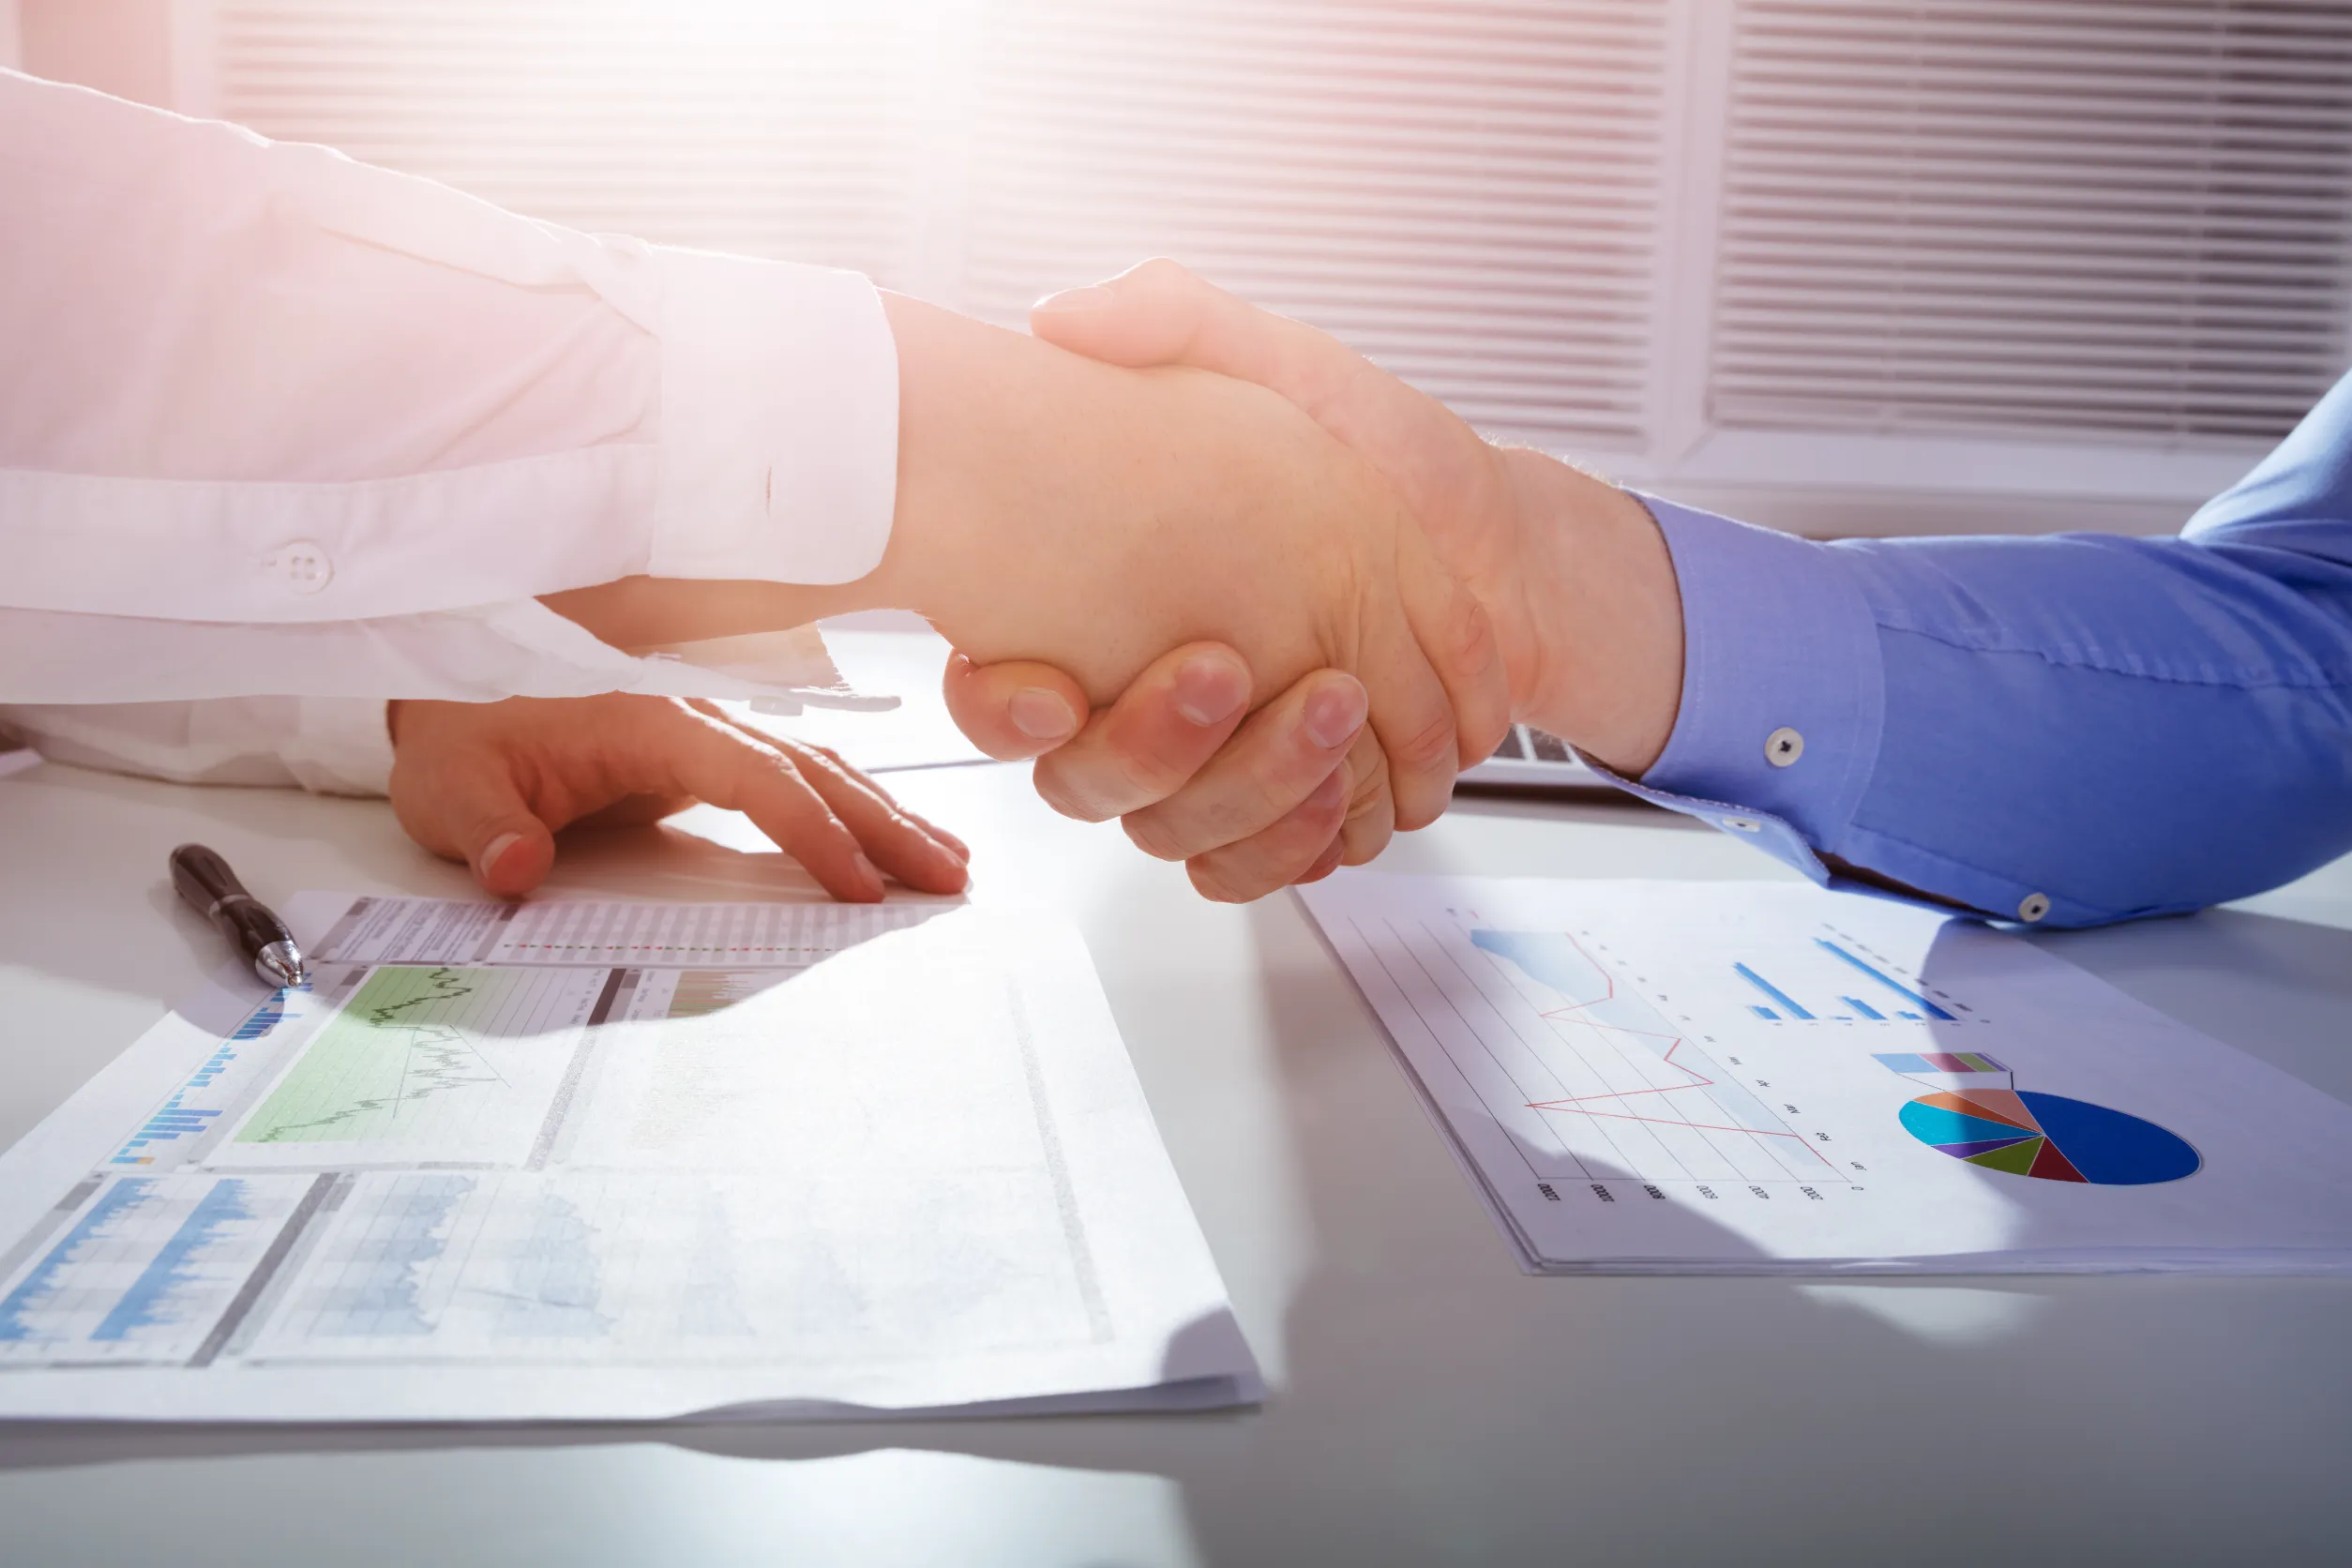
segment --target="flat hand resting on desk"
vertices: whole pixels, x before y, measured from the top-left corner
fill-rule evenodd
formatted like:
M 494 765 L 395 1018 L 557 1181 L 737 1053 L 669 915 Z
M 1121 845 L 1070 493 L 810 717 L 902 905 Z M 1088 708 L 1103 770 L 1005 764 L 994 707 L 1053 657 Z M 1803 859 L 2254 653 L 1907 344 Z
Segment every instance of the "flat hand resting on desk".
M 553 863 L 555 832 L 582 820 L 613 825 L 654 822 L 698 801 L 744 812 L 837 898 L 871 902 L 883 897 L 882 872 L 919 891 L 954 894 L 966 886 L 969 852 L 960 840 L 898 807 L 886 792 L 828 751 L 739 727 L 709 702 L 624 694 L 564 700 L 514 699 L 491 704 L 396 701 L 388 715 L 395 747 L 389 796 L 402 826 L 427 850 L 468 863 L 486 890 L 511 897 L 538 886 Z

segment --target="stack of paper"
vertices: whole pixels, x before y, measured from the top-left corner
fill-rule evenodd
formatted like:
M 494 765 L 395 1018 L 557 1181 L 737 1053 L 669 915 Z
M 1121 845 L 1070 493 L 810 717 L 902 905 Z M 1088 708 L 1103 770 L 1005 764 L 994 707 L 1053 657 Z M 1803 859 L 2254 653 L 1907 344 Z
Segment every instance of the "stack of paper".
M 1079 938 L 1066 927 L 941 906 L 491 904 L 305 896 L 288 914 L 316 954 L 313 986 L 261 1002 L 224 989 L 166 1019 L 0 1162 L 0 1415 L 299 1420 L 654 1418 L 713 1412 L 814 1416 L 880 1409 L 1160 1408 L 1245 1402 L 1260 1389 L 1209 1254 L 1163 1151 Z
M 1882 898 L 1773 884 L 1407 878 L 1349 871 L 1304 891 L 1307 904 L 1401 1050 L 1427 1101 L 1530 1268 L 1547 1272 L 1702 1273 L 2196 1271 L 2332 1274 L 2352 1271 L 2352 1108 L 2147 1007 L 2037 947 L 1979 923 Z

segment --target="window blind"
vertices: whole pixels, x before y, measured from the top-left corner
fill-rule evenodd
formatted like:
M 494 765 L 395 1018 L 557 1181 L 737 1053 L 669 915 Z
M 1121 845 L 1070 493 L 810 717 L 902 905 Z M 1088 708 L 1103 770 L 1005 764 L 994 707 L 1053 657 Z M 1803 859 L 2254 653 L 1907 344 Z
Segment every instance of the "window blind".
M 2338 5 L 2173 0 L 1748 0 L 1738 8 L 1723 195 L 1709 414 L 1722 427 L 1815 430 L 2083 432 L 2176 440 L 2276 437 L 2344 369 L 2352 271 L 2352 12 Z
M 679 243 L 836 264 L 1008 324 L 1038 295 L 1162 253 L 1349 340 L 1500 434 L 1585 453 L 1669 490 L 1686 479 L 1724 505 L 1810 486 L 1949 494 L 2085 494 L 2108 484 L 2160 527 L 2284 430 L 2352 356 L 2352 0 L 871 0 L 856 6 L 731 0 L 189 0 L 209 21 L 218 112 L 273 136 L 324 142 L 553 221 Z
M 1645 436 L 1653 283 L 1666 180 L 1666 7 L 1652 0 L 1516 5 L 1242 3 L 1126 6 L 1036 0 L 994 9 L 980 31 L 964 287 L 969 309 L 1011 321 L 1044 289 L 1096 279 L 1151 254 L 1171 254 L 1245 296 L 1333 331 L 1491 430 L 1537 441 L 1637 445 Z
M 777 6 L 631 0 L 220 0 L 215 10 L 219 113 L 274 138 L 328 143 L 358 158 L 443 181 L 528 215 L 592 232 L 626 233 L 659 242 L 852 267 L 905 287 L 915 266 L 926 79 L 920 9 L 885 6 Z

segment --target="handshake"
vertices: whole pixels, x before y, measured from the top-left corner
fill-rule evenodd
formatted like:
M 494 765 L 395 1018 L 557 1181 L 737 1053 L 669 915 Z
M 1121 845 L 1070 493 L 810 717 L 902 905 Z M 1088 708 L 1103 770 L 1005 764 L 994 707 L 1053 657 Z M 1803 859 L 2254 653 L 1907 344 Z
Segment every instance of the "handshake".
M 1683 665 L 1680 597 L 1663 535 L 1634 498 L 1553 458 L 1487 444 L 1450 411 L 1310 327 L 1259 311 L 1164 261 L 1040 302 L 1026 339 L 899 297 L 885 299 L 901 366 L 897 490 L 891 543 L 878 570 L 841 587 L 633 579 L 545 600 L 609 642 L 631 647 L 766 630 L 869 607 L 920 611 L 955 644 L 945 692 L 958 725 L 990 756 L 1037 759 L 1037 788 L 1061 811 L 1093 821 L 1117 817 L 1147 853 L 1184 861 L 1203 895 L 1239 901 L 1373 857 L 1395 830 L 1425 826 L 1445 808 L 1457 770 L 1485 756 L 1515 718 L 1540 724 L 1628 776 L 1654 761 L 1674 727 Z M 394 804 L 410 833 L 507 895 L 535 886 L 552 862 L 552 831 L 587 816 L 648 818 L 698 799 L 746 811 L 839 897 L 879 898 L 883 870 L 927 891 L 959 890 L 969 852 L 830 755 L 741 730 L 708 704 L 615 695 L 565 701 L 393 704 Z

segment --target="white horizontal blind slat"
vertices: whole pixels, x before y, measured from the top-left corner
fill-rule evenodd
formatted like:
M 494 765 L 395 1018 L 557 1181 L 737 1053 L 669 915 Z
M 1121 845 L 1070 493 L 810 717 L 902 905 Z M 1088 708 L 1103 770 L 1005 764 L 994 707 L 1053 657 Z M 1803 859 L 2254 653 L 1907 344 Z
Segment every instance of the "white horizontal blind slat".
M 852 267 L 892 283 L 908 279 L 918 237 L 922 107 L 927 89 L 918 6 L 761 6 L 709 0 L 216 0 L 221 114 L 275 138 L 325 143 L 364 160 L 442 180 L 520 212 L 592 232 L 627 233 L 660 242 Z
M 1331 330 L 1497 433 L 1557 444 L 1642 442 L 1650 371 L 1649 313 L 1666 173 L 1661 163 L 1666 39 L 1664 0 L 1470 4 L 1200 0 L 1146 6 L 1049 0 L 1007 0 L 989 8 L 981 30 L 963 277 L 966 307 L 995 320 L 1018 323 L 1039 294 L 1103 277 L 1150 254 L 1173 255 L 1238 293 Z
M 1998 0 L 1746 0 L 1738 12 L 1708 409 L 1724 428 L 1914 434 L 2062 430 L 2126 442 L 2266 438 L 2284 431 L 2342 369 L 2352 307 L 2352 7 L 2278 0 L 2121 0 L 2072 5 Z

